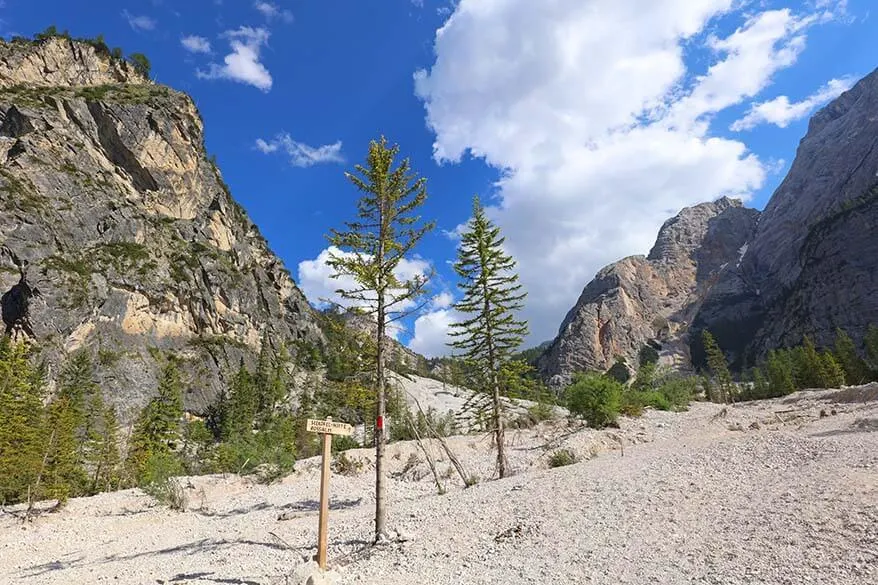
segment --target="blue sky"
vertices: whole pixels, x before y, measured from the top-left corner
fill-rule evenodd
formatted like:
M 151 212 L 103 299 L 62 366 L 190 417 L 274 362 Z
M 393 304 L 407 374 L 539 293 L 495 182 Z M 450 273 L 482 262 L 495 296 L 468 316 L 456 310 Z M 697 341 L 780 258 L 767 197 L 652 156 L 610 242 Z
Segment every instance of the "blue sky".
M 150 56 L 154 79 L 191 94 L 205 119 L 207 144 L 233 191 L 313 301 L 336 288 L 320 258 L 326 258 L 326 232 L 353 216 L 356 193 L 342 173 L 364 157 L 369 140 L 384 133 L 428 180 L 430 197 L 423 213 L 438 224 L 407 268 L 416 272 L 428 262 L 437 268 L 436 299 L 424 314 L 408 320 L 399 338 L 427 354 L 441 353 L 445 330 L 455 315 L 447 306 L 456 289 L 448 262 L 454 258 L 456 241 L 447 234 L 467 220 L 475 192 L 492 204 L 491 214 L 504 228 L 530 294 L 525 315 L 531 322 L 530 344 L 551 338 L 582 288 L 600 267 L 625 255 L 647 252 L 661 223 L 681 207 L 727 194 L 747 197 L 748 204 L 761 209 L 788 168 L 812 111 L 878 66 L 878 40 L 869 0 L 833 1 L 655 0 L 647 5 L 634 0 L 458 0 L 238 0 L 91 2 L 5 0 L 0 8 L 0 33 L 31 35 L 52 23 L 76 36 L 105 35 L 108 44 Z

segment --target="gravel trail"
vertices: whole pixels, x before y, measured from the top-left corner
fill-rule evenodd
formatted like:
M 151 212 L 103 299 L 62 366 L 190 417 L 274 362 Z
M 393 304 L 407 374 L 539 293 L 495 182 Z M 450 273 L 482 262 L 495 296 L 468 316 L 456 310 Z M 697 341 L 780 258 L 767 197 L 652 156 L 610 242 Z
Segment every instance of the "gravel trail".
M 447 479 L 448 494 L 438 496 L 423 462 L 413 465 L 414 444 L 391 444 L 390 524 L 404 540 L 380 548 L 369 547 L 373 506 L 370 450 L 347 452 L 363 466 L 356 476 L 333 475 L 331 484 L 330 561 L 345 583 L 404 584 L 589 583 L 878 585 L 878 402 L 874 393 L 847 390 L 844 396 L 831 391 L 800 393 L 784 399 L 729 406 L 697 403 L 686 413 L 647 412 L 643 419 L 623 419 L 620 430 L 596 431 L 553 423 L 513 434 L 510 459 L 518 474 L 502 481 L 486 481 L 493 471 L 489 442 L 481 437 L 454 437 L 449 442 L 467 467 L 484 481 L 464 491 L 456 478 Z M 318 460 L 300 461 L 297 472 L 279 484 L 264 487 L 234 476 L 187 478 L 190 510 L 181 514 L 158 506 L 136 489 L 72 501 L 62 510 L 24 524 L 9 511 L 0 515 L 0 583 L 45 584 L 112 583 L 270 584 L 297 583 L 289 575 L 316 551 Z M 546 442 L 575 451 L 582 461 L 564 468 L 548 469 Z M 449 469 L 447 460 L 438 462 L 441 473 Z

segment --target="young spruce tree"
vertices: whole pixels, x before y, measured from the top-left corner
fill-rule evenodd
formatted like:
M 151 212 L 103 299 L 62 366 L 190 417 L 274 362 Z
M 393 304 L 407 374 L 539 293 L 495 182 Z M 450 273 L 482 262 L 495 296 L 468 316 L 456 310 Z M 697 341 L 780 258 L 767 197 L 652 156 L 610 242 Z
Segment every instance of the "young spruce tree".
M 172 462 L 175 458 L 175 452 L 180 436 L 180 427 L 183 414 L 183 401 L 182 397 L 183 385 L 180 372 L 176 362 L 171 358 L 164 367 L 160 375 L 157 394 L 141 412 L 135 424 L 129 444 L 127 466 L 137 485 L 151 478 L 152 467 L 159 462 Z
M 865 383 L 869 378 L 869 369 L 864 361 L 860 356 L 852 339 L 843 329 L 837 327 L 835 342 L 835 356 L 837 361 L 842 365 L 845 375 L 845 382 L 849 385 L 856 385 Z
M 417 275 L 408 279 L 400 278 L 397 273 L 398 265 L 415 247 L 425 234 L 435 226 L 432 222 L 422 223 L 416 213 L 426 199 L 426 179 L 417 177 L 412 171 L 408 159 L 404 159 L 394 169 L 394 162 L 399 152 L 398 145 L 389 146 L 383 137 L 378 141 L 371 141 L 365 165 L 356 165 L 354 173 L 346 172 L 346 176 L 362 194 L 358 204 L 358 221 L 346 222 L 346 231 L 332 230 L 328 241 L 342 252 L 332 256 L 328 264 L 335 270 L 334 277 L 352 277 L 357 286 L 337 292 L 352 304 L 363 307 L 376 321 L 375 383 L 376 393 L 376 500 L 375 533 L 376 542 L 386 539 L 385 513 L 384 454 L 386 440 L 384 421 L 386 402 L 385 361 L 387 357 L 386 332 L 388 324 L 403 317 L 417 298 L 423 295 L 429 275 Z
M 455 310 L 469 317 L 452 325 L 450 334 L 454 339 L 450 346 L 463 352 L 465 360 L 475 369 L 477 389 L 483 398 L 472 405 L 480 411 L 490 408 L 491 427 L 497 450 L 497 463 L 499 478 L 505 477 L 509 471 L 505 453 L 503 405 L 501 398 L 501 370 L 521 343 L 527 332 L 527 322 L 517 320 L 515 313 L 521 309 L 526 293 L 522 292 L 515 269 L 515 260 L 503 250 L 504 239 L 500 234 L 500 229 L 488 219 L 476 196 L 473 207 L 473 215 L 462 238 L 458 251 L 458 259 L 454 267 L 461 280 L 459 285 L 464 294 L 463 299 L 454 305 Z
M 725 356 L 713 336 L 709 331 L 705 330 L 702 333 L 702 339 L 706 354 L 708 367 L 716 382 L 717 386 L 717 401 L 726 403 L 734 400 L 734 385 L 732 377 L 729 371 Z
M 44 382 L 30 363 L 31 348 L 22 343 L 12 343 L 9 337 L 1 337 L 0 342 L 0 506 L 25 501 L 40 475 L 44 460 L 43 409 Z

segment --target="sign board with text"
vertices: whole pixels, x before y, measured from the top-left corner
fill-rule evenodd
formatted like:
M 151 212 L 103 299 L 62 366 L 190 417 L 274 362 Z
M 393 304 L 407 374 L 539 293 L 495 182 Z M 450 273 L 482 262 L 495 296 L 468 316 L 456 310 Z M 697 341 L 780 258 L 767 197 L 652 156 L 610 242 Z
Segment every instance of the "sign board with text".
M 353 431 L 353 427 L 348 424 L 340 422 L 334 422 L 327 420 L 311 419 L 307 419 L 306 430 L 310 432 L 335 435 L 351 435 Z

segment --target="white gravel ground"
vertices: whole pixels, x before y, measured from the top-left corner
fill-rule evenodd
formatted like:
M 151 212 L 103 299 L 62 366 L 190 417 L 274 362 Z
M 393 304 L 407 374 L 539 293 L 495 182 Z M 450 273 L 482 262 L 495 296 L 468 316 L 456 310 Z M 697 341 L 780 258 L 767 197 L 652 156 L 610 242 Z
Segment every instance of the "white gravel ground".
M 697 402 L 687 413 L 647 412 L 643 419 L 623 419 L 620 430 L 592 431 L 558 422 L 510 434 L 510 458 L 517 475 L 501 481 L 489 481 L 493 462 L 488 439 L 458 436 L 449 442 L 469 470 L 484 481 L 463 491 L 458 478 L 445 479 L 449 493 L 439 496 L 423 462 L 402 474 L 416 446 L 406 443 L 392 444 L 389 521 L 404 541 L 377 548 L 368 547 L 373 509 L 371 453 L 365 449 L 347 453 L 364 464 L 357 476 L 332 475 L 329 559 L 344 583 L 405 584 L 602 583 L 653 584 L 657 583 L 878 585 L 878 390 L 863 388 L 839 396 L 833 391 L 800 393 L 784 399 L 724 407 Z M 182 513 L 155 506 L 147 496 L 133 490 L 70 501 L 64 509 L 24 524 L 9 510 L 0 515 L 0 583 L 262 584 L 297 583 L 291 575 L 315 552 L 319 463 L 315 459 L 300 462 L 297 472 L 277 485 L 263 486 L 229 475 L 187 479 L 190 510 Z M 558 446 L 573 449 L 582 460 L 567 468 L 547 469 L 546 458 Z M 450 467 L 444 459 L 438 465 L 443 474 Z

